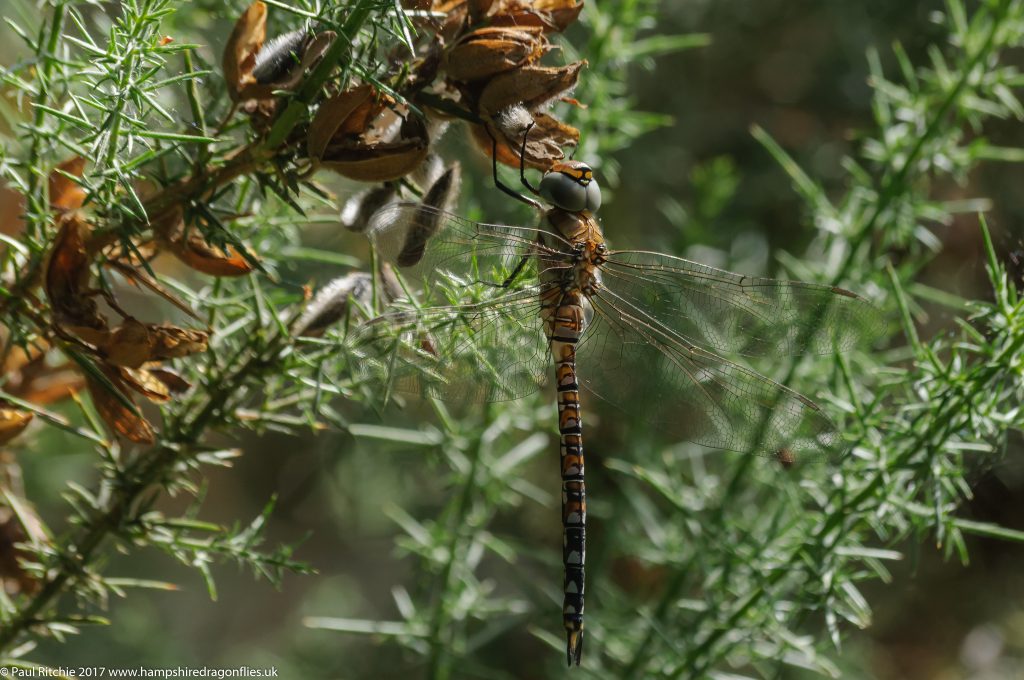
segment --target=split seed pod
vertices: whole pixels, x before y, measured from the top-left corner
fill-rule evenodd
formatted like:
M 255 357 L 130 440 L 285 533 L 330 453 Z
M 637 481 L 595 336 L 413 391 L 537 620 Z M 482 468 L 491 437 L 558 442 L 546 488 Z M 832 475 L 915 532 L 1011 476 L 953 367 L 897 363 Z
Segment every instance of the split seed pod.
M 578 81 L 580 72 L 586 63 L 582 61 L 559 67 L 548 67 L 533 65 L 528 65 L 497 76 L 490 80 L 480 95 L 479 108 L 481 114 L 489 118 L 512 106 L 521 106 L 529 110 L 538 108 L 553 100 L 565 95 L 574 88 Z
M 262 2 L 257 0 L 244 11 L 237 21 L 223 53 L 222 67 L 229 94 L 233 101 L 243 100 L 242 93 L 244 88 L 257 82 L 253 74 L 256 62 L 256 55 L 262 47 L 266 33 L 267 6 Z
M 398 179 L 413 171 L 426 157 L 429 150 L 429 135 L 424 121 L 411 113 L 403 117 L 393 109 L 394 105 L 388 97 L 376 96 L 374 87 L 363 84 L 340 93 L 322 104 L 310 125 L 308 144 L 309 155 L 323 166 L 351 179 L 366 182 L 380 182 Z
M 79 332 L 76 328 L 103 330 L 106 325 L 99 313 L 95 302 L 90 295 L 89 282 L 91 273 L 86 241 L 91 229 L 78 213 L 68 213 L 59 219 L 60 228 L 49 253 L 45 271 L 45 288 L 57 324 Z
M 318 291 L 303 313 L 294 323 L 292 332 L 297 337 L 321 337 L 329 327 L 350 315 L 362 322 L 366 321 L 365 316 L 359 311 L 363 308 L 370 308 L 373 303 L 373 279 L 371 274 L 364 272 L 353 272 L 344 276 L 334 279 Z M 380 297 L 379 302 L 387 304 L 402 296 L 402 288 L 389 265 L 384 264 L 381 269 L 381 285 L 378 293 Z
M 227 246 L 227 252 L 209 244 L 198 230 L 185 228 L 183 213 L 180 207 L 175 207 L 161 217 L 154 220 L 152 224 L 154 234 L 160 244 L 185 264 L 196 271 L 213 276 L 235 277 L 250 273 L 254 266 L 232 247 Z
M 122 378 L 119 369 L 101 365 L 100 368 L 109 382 L 110 386 L 94 378 L 87 378 L 87 386 L 94 406 L 105 423 L 117 434 L 135 443 L 152 444 L 155 440 L 155 433 L 151 425 L 139 412 L 134 400 L 130 395 L 128 386 Z
M 584 5 L 583 0 L 521 0 L 502 0 L 491 8 L 491 26 L 541 27 L 545 32 L 562 32 L 577 19 Z
M 410 267 L 415 265 L 422 259 L 428 242 L 440 228 L 442 215 L 437 210 L 445 211 L 457 195 L 461 179 L 461 167 L 455 163 L 433 184 L 424 196 L 419 209 L 410 226 L 404 243 L 395 261 L 400 267 Z
M 466 36 L 445 53 L 445 69 L 451 79 L 468 83 L 493 77 L 539 59 L 550 47 L 543 38 L 541 29 L 537 27 L 518 29 L 499 27 L 485 27 L 477 30 Z

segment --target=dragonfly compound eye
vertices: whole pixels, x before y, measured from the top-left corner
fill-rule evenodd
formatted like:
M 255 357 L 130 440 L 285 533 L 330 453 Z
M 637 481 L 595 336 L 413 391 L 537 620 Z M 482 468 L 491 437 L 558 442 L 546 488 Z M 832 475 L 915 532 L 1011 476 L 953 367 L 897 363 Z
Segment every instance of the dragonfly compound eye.
M 591 180 L 586 186 L 586 209 L 591 213 L 596 213 L 601 205 L 602 197 L 600 188 L 596 180 Z
M 588 211 L 595 214 L 601 204 L 601 191 L 593 175 L 592 169 L 585 163 L 578 161 L 567 161 L 555 164 L 543 177 L 539 189 L 540 196 L 560 209 L 570 212 Z
M 540 183 L 539 192 L 542 197 L 557 207 L 569 212 L 580 212 L 586 208 L 587 201 L 586 188 L 577 178 L 559 171 L 555 170 L 545 174 Z

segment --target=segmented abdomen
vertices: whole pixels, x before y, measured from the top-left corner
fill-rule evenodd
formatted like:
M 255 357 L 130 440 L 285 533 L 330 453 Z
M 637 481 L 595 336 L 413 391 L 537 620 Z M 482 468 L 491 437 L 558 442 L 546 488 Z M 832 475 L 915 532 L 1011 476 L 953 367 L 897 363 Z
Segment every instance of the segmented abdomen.
M 563 620 L 567 636 L 567 658 L 569 665 L 580 662 L 583 632 L 585 541 L 586 506 L 579 388 L 575 363 L 575 349 L 584 328 L 584 311 L 579 293 L 559 291 L 559 304 L 549 309 L 546 320 L 552 354 L 555 360 L 556 380 L 558 397 L 562 499 L 564 589 Z

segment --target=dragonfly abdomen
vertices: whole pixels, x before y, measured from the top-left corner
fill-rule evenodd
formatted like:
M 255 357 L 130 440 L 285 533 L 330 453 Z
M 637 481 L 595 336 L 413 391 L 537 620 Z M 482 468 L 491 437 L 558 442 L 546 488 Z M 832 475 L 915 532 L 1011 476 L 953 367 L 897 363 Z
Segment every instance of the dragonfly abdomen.
M 562 493 L 563 555 L 564 580 L 563 621 L 567 637 L 567 660 L 569 665 L 580 663 L 583 632 L 586 501 L 579 388 L 576 372 L 575 349 L 584 325 L 584 312 L 578 293 L 563 293 L 562 304 L 555 307 L 548 320 L 548 327 L 551 350 L 555 360 L 558 397 Z

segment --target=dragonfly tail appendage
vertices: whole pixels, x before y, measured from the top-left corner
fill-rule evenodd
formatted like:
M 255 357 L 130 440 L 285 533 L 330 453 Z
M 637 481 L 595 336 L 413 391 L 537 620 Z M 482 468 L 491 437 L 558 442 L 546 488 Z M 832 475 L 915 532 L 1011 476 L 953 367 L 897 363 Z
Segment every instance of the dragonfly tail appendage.
M 556 372 L 558 395 L 562 497 L 564 590 L 563 621 L 567 636 L 567 665 L 579 665 L 582 651 L 583 626 L 586 500 L 579 391 L 575 362 L 575 348 L 583 327 L 583 308 L 577 304 L 562 305 L 556 309 L 550 324 L 551 349 L 556 361 Z

